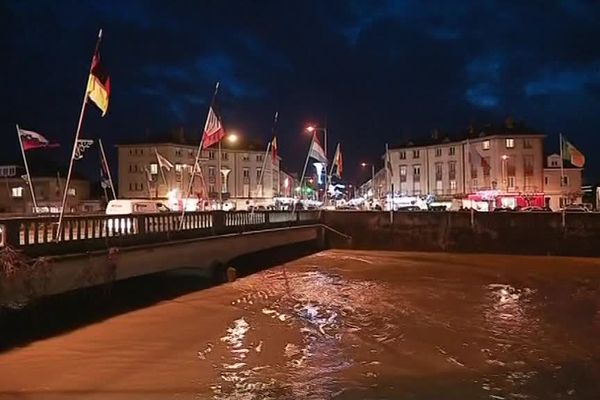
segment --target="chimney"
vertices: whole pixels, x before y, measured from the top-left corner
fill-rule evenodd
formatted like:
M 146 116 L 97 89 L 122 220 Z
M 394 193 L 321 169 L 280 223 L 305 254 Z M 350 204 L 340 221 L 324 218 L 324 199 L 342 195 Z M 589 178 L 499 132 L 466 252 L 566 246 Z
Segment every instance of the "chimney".
M 439 132 L 437 128 L 433 129 L 433 130 L 431 135 L 432 139 L 437 140 L 439 139 Z
M 510 116 L 508 116 L 505 120 L 505 127 L 508 129 L 513 129 L 514 127 L 514 121 L 512 117 Z

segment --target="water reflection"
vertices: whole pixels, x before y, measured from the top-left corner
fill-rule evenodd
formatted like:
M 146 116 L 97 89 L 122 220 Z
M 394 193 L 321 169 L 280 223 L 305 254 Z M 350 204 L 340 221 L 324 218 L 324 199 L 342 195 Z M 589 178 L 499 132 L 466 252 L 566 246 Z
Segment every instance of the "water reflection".
M 335 258 L 329 252 L 308 258 L 302 267 L 280 267 L 237 282 L 233 286 L 242 295 L 231 302 L 243 312 L 243 318 L 233 321 L 224 340 L 229 346 L 228 355 L 221 365 L 221 382 L 214 387 L 215 398 L 295 398 L 302 399 L 343 398 L 349 393 L 389 393 L 394 386 L 380 379 L 397 368 L 411 375 L 426 366 L 429 374 L 457 371 L 478 371 L 477 378 L 462 382 L 465 388 L 487 399 L 529 398 L 528 392 L 539 390 L 540 368 L 550 367 L 552 377 L 560 376 L 560 361 L 548 362 L 549 339 L 540 334 L 547 326 L 540 311 L 542 307 L 537 288 L 491 281 L 485 282 L 483 291 L 478 291 L 467 278 L 431 274 L 407 275 L 401 281 L 353 278 L 336 270 L 331 264 L 377 265 L 378 259 L 365 256 L 345 255 Z M 254 325 L 265 327 L 265 318 L 270 326 L 249 343 L 244 336 Z M 270 330 L 278 332 L 279 338 L 269 337 Z M 269 348 L 268 355 L 259 352 L 264 346 Z M 419 265 L 413 260 L 406 264 Z M 470 310 L 463 307 L 475 306 Z

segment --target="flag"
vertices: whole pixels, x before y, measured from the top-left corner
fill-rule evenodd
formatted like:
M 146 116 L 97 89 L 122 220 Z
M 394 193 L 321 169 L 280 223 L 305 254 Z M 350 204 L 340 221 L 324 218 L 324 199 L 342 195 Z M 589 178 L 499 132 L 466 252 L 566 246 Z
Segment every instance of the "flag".
M 220 119 L 213 109 L 213 105 L 209 109 L 209 111 L 204 129 L 203 136 L 203 149 L 205 149 L 220 141 L 225 135 L 225 131 L 223 127 Z
M 169 171 L 175 166 L 166 158 L 160 154 L 155 150 L 159 167 L 160 168 L 165 168 Z
M 271 145 L 271 156 L 272 162 L 273 164 L 277 164 L 277 153 L 278 155 L 277 148 L 277 140 L 275 136 L 272 140 Z
M 320 143 L 316 134 L 315 135 L 314 133 L 313 138 L 309 152 L 309 157 L 311 157 L 323 163 L 327 164 L 327 158 L 325 153 Z
M 100 180 L 101 179 L 100 183 L 102 188 L 106 189 L 111 187 L 109 175 L 108 166 L 103 156 L 102 158 L 101 156 Z
M 585 156 L 573 145 L 561 135 L 561 145 L 562 155 L 563 159 L 568 161 L 574 166 L 578 168 L 583 168 L 585 161 Z
M 102 66 L 100 62 L 100 55 L 98 49 L 92 58 L 92 66 L 91 68 L 87 86 L 87 96 L 102 112 L 102 116 L 106 115 L 108 109 L 110 93 L 110 78 L 106 70 Z
M 51 144 L 45 137 L 38 133 L 18 128 L 19 137 L 24 151 L 37 148 L 52 147 L 56 147 L 60 145 L 56 144 L 57 143 Z
M 86 149 L 90 147 L 94 142 L 93 140 L 89 139 L 78 139 L 76 145 L 75 151 L 73 157 L 74 160 L 81 160 Z
M 341 178 L 341 177 L 343 170 L 343 162 L 340 144 L 338 143 L 334 157 L 333 162 L 332 168 L 335 167 L 336 169 L 336 175 Z

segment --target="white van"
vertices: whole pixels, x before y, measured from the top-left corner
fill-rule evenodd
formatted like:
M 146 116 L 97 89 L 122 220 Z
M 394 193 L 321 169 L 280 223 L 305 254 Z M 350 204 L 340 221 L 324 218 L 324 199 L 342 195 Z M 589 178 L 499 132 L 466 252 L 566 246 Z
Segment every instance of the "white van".
M 133 199 L 118 199 L 109 201 L 104 214 L 116 216 L 107 220 L 107 235 L 112 236 L 119 234 L 135 234 L 137 229 L 130 216 L 138 214 L 147 214 L 165 212 L 171 211 L 161 200 Z
M 106 215 L 119 215 L 140 214 L 153 213 L 166 212 L 170 211 L 168 207 L 160 200 L 134 199 L 118 199 L 116 200 L 110 200 L 106 208 Z

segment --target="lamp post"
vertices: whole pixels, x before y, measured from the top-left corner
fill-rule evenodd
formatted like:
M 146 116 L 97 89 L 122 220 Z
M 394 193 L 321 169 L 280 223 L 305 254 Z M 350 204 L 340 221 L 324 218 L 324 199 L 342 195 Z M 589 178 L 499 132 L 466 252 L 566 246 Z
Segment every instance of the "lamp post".
M 506 162 L 509 157 L 508 155 L 502 155 L 501 160 L 502 158 L 502 177 L 504 185 L 504 188 L 505 192 L 508 192 L 508 184 L 506 176 Z
M 323 137 L 324 147 L 323 147 L 325 154 L 325 155 L 328 160 L 327 151 L 327 128 L 323 127 L 323 128 L 313 125 L 308 125 L 305 130 L 309 133 L 313 134 L 317 132 L 323 132 Z M 327 199 L 328 201 L 327 194 L 327 189 L 329 185 L 329 177 L 330 176 L 326 175 L 325 186 L 324 202 L 326 205 L 328 204 Z M 327 168 L 325 168 L 325 171 L 327 171 Z
M 224 185 L 227 189 L 227 176 L 229 172 L 223 172 L 222 165 L 222 154 L 221 139 L 218 143 L 218 160 L 219 188 L 219 206 L 222 211 L 223 207 L 223 198 L 222 196 Z M 237 142 L 238 138 L 237 134 L 231 131 L 225 138 L 228 142 L 232 144 Z
M 371 183 L 372 193 L 372 197 L 375 198 L 375 183 L 374 178 L 375 172 L 374 165 L 375 164 L 362 162 L 361 165 L 363 167 L 371 166 Z

